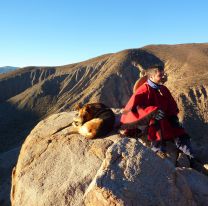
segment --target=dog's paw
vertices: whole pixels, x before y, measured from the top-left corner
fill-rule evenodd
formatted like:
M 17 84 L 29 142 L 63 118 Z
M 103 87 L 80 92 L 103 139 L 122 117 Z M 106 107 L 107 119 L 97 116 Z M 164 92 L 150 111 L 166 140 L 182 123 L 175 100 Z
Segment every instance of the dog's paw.
M 89 129 L 85 124 L 83 127 L 82 125 L 79 129 L 79 134 L 80 134 L 86 138 L 87 139 L 93 139 L 95 136 L 95 134 L 90 130 Z

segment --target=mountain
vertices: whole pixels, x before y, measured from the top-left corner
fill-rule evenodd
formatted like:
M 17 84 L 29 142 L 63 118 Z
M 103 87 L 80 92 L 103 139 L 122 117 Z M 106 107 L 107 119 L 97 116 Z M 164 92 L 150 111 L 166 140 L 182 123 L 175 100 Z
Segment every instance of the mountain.
M 0 73 L 6 73 L 14 70 L 18 68 L 19 67 L 6 66 L 4 67 L 0 67 Z
M 139 75 L 138 68 L 134 66 L 133 62 L 137 62 L 145 67 L 146 65 L 161 61 L 165 64 L 165 70 L 168 75 L 168 81 L 166 84 L 171 91 L 179 106 L 180 110 L 180 117 L 188 131 L 192 135 L 194 147 L 201 152 L 199 153 L 203 158 L 208 160 L 206 153 L 206 146 L 208 146 L 208 128 L 207 124 L 208 120 L 208 102 L 207 98 L 208 88 L 208 44 L 182 44 L 178 45 L 151 45 L 137 49 L 129 49 L 115 53 L 107 54 L 79 63 L 56 67 L 27 67 L 15 70 L 13 72 L 0 75 L 0 112 L 1 116 L 0 129 L 0 133 L 2 136 L 0 144 L 0 151 L 5 151 L 13 148 L 21 144 L 24 139 L 37 122 L 46 116 L 64 111 L 73 110 L 77 103 L 95 102 L 99 101 L 104 103 L 111 107 L 121 107 L 125 105 L 132 93 L 132 88 Z
M 171 91 L 180 109 L 180 118 L 191 137 L 193 148 L 202 162 L 208 162 L 208 82 L 208 44 L 181 44 L 179 45 L 151 45 L 136 49 L 130 49 L 111 54 L 107 54 L 79 63 L 56 67 L 25 67 L 8 73 L 0 74 L 0 182 L 3 182 L 3 190 L 0 190 L 0 205 L 7 205 L 9 201 L 10 179 L 12 168 L 15 164 L 21 146 L 27 136 L 27 140 L 22 148 L 19 162 L 17 166 L 17 171 L 14 175 L 13 195 L 14 201 L 22 200 L 18 194 L 26 195 L 24 200 L 30 202 L 27 195 L 31 196 L 30 185 L 36 182 L 46 183 L 38 186 L 38 194 L 48 197 L 46 186 L 51 189 L 50 198 L 54 198 L 54 189 L 60 188 L 60 200 L 68 202 L 75 201 L 77 196 L 84 193 L 90 182 L 95 177 L 85 197 L 87 202 L 94 204 L 100 193 L 99 187 L 111 199 L 119 195 L 113 186 L 112 192 L 104 191 L 106 187 L 100 187 L 100 183 L 108 181 L 108 175 L 104 171 L 96 175 L 97 170 L 105 157 L 107 148 L 113 143 L 111 139 L 106 139 L 100 142 L 96 140 L 86 142 L 78 136 L 65 135 L 61 129 L 71 121 L 68 116 L 78 103 L 97 102 L 102 102 L 111 107 L 119 108 L 124 106 L 132 94 L 132 88 L 139 75 L 140 70 L 134 65 L 139 64 L 145 68 L 147 65 L 163 61 L 168 78 L 166 85 Z M 169 167 L 169 163 L 163 162 L 173 175 L 165 185 L 173 182 L 173 191 L 179 190 L 176 184 L 180 183 L 179 178 L 185 184 L 179 185 L 180 192 L 184 185 L 189 190 L 182 190 L 187 196 L 186 200 L 190 200 L 194 197 L 195 201 L 207 202 L 207 178 L 201 177 L 199 173 L 187 169 L 183 170 Z M 132 176 L 127 173 L 123 173 L 124 169 L 119 170 L 119 174 L 126 175 L 126 183 L 132 182 L 127 178 L 138 178 L 134 174 L 139 174 L 140 170 L 134 172 L 135 158 L 130 158 L 128 169 L 132 172 Z M 120 140 L 124 143 L 115 144 L 112 149 L 118 148 L 118 152 L 126 148 L 121 145 L 125 143 L 128 147 L 132 144 L 132 151 L 122 153 L 132 155 L 138 145 L 128 140 Z M 110 155 L 113 150 L 108 155 L 110 162 L 118 161 L 115 166 L 121 165 L 125 168 L 126 163 L 115 152 L 115 156 Z M 150 167 L 146 162 L 150 154 L 146 156 L 141 152 L 143 159 L 138 158 L 137 165 Z M 142 170 L 145 178 L 153 175 L 152 170 Z M 113 168 L 107 169 L 112 178 L 117 174 Z M 73 181 L 74 177 L 79 178 L 83 174 L 82 184 Z M 44 169 L 41 174 L 37 168 L 41 165 L 48 169 L 46 174 Z M 132 191 L 140 190 L 139 186 L 132 185 Z M 60 182 L 57 176 L 63 178 L 64 184 L 60 187 Z M 122 194 L 126 194 L 125 184 L 121 182 L 123 189 Z M 62 111 L 68 117 L 62 122 Z M 143 185 L 147 185 L 139 179 L 133 179 Z M 88 163 L 84 160 L 93 154 Z M 84 170 L 87 169 L 89 176 L 85 176 Z M 161 169 L 155 164 L 159 175 Z M 51 177 L 55 183 L 51 188 Z M 54 164 L 62 165 L 54 169 Z M 116 180 L 121 180 L 124 176 L 119 176 Z M 73 177 L 68 178 L 69 171 Z M 22 181 L 28 183 L 26 188 Z M 27 192 L 22 194 L 24 187 Z M 164 172 L 161 177 L 167 177 Z M 140 160 L 144 161 L 144 164 L 140 164 Z M 44 164 L 46 159 L 51 160 Z M 105 169 L 106 163 L 101 167 Z M 37 201 L 43 201 L 39 197 Z M 93 168 L 95 162 L 97 167 Z M 138 149 L 137 154 L 142 150 Z M 31 145 L 27 143 L 31 140 Z M 74 162 L 70 162 L 74 157 Z M 79 164 L 79 160 L 84 164 Z M 26 167 L 22 167 L 23 162 Z M 68 181 L 73 183 L 68 185 Z M 159 198 L 157 202 L 163 200 Z M 33 139 L 34 131 L 36 132 Z M 164 183 L 163 179 L 159 180 Z

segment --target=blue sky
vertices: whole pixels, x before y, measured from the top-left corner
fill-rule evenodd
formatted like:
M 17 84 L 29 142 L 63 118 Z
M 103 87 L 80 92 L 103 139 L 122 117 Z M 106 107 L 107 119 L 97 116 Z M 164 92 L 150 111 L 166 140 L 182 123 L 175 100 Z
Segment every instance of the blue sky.
M 32 65 L 37 66 L 50 66 L 63 65 L 78 62 L 104 54 L 115 52 L 130 48 L 137 48 L 151 44 L 203 43 L 208 42 L 208 1 L 204 0 L 131 0 L 107 0 L 103 1 L 95 0 L 13 0 L 2 0 L 0 3 L 0 66 L 18 66 L 20 67 Z

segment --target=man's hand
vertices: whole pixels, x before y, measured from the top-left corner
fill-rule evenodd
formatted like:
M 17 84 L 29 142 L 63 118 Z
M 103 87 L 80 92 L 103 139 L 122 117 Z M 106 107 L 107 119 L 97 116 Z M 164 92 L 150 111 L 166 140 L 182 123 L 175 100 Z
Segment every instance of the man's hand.
M 156 113 L 154 117 L 156 120 L 160 120 L 164 118 L 165 114 L 162 110 L 159 109 Z

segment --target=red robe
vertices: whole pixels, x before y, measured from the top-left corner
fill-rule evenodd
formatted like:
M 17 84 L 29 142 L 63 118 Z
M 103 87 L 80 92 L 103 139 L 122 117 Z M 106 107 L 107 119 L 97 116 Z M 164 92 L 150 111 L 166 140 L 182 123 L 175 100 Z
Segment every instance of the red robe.
M 185 134 L 184 128 L 177 128 L 173 127 L 168 119 L 170 116 L 177 115 L 179 111 L 176 103 L 169 90 L 163 85 L 161 85 L 159 90 L 153 88 L 149 86 L 146 82 L 136 90 L 136 91 L 132 96 L 125 107 L 124 111 L 127 113 L 122 114 L 121 119 L 121 124 L 127 125 L 130 124 L 139 124 L 141 119 L 145 119 L 150 120 L 146 123 L 149 124 L 148 133 L 148 139 L 152 141 L 155 140 L 161 140 L 161 138 L 165 140 L 170 140 Z M 159 122 L 161 133 L 159 132 L 157 127 L 153 124 L 154 120 L 154 113 L 159 109 L 165 112 L 165 117 L 161 120 Z M 133 113 L 130 109 L 137 106 L 137 113 Z

